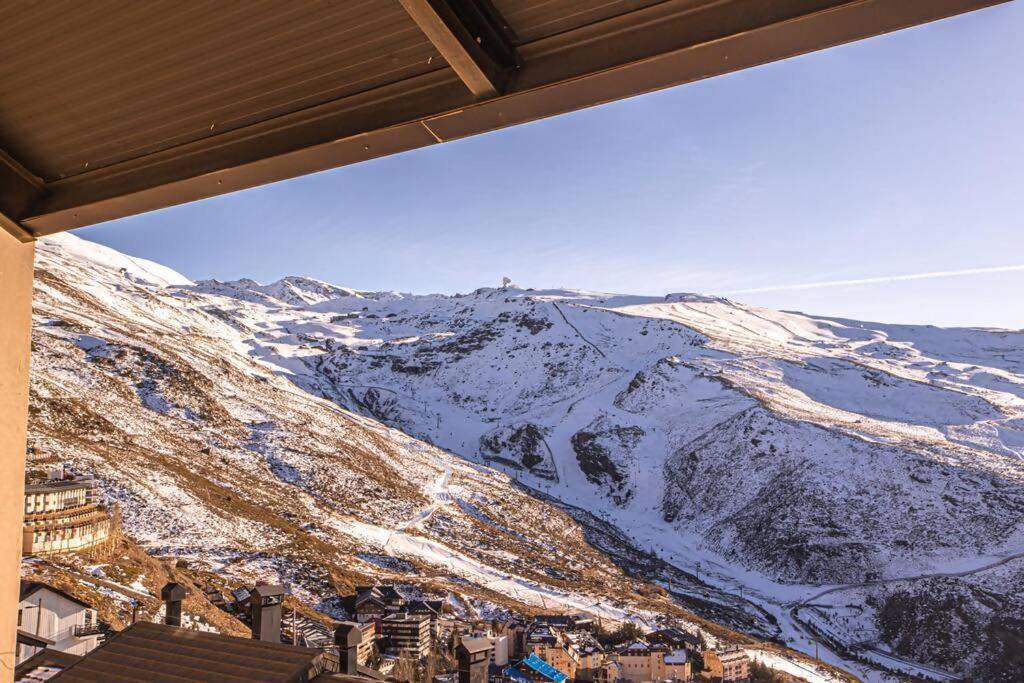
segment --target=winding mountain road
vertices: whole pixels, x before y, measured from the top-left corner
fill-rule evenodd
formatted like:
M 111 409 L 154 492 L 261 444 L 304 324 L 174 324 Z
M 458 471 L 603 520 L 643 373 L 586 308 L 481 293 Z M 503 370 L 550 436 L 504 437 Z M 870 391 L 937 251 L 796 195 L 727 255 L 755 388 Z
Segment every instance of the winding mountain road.
M 1004 565 L 1016 559 L 1024 558 L 1024 550 L 1006 556 L 1000 559 L 975 568 L 954 572 L 936 572 L 904 577 L 889 578 L 835 586 L 820 592 L 794 604 L 795 607 L 803 607 L 824 596 L 832 593 L 855 588 L 883 585 L 894 583 L 940 577 L 963 577 L 978 573 Z
M 820 646 L 836 654 L 831 645 L 820 638 L 816 628 L 800 617 L 800 610 L 812 607 L 814 602 L 825 596 L 846 590 L 942 577 L 965 577 L 999 567 L 1015 560 L 1024 558 L 1024 551 L 1019 551 L 977 567 L 959 571 L 935 572 L 903 577 L 897 577 L 835 586 L 819 592 L 789 605 L 789 616 L 793 624 L 800 632 Z M 955 681 L 961 678 L 958 674 L 946 671 L 881 650 L 871 645 L 860 644 L 861 647 L 879 658 L 886 660 L 893 665 L 889 668 L 908 670 L 916 674 L 923 673 L 939 681 Z M 855 647 L 858 643 L 843 643 L 848 648 Z

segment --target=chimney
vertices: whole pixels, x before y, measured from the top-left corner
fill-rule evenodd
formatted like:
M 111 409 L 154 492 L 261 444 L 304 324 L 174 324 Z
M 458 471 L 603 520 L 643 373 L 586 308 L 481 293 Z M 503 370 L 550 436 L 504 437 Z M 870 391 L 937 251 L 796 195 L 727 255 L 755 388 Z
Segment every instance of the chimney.
M 161 597 L 165 604 L 165 624 L 171 626 L 179 627 L 181 624 L 182 601 L 187 596 L 187 590 L 179 584 L 174 582 L 170 582 L 164 586 L 161 592 Z
M 285 592 L 283 586 L 277 585 L 261 585 L 254 588 L 251 594 L 250 601 L 252 637 L 254 639 L 278 643 L 281 642 L 281 631 L 282 605 Z
M 353 622 L 342 622 L 335 628 L 335 643 L 338 647 L 340 659 L 340 674 L 357 675 L 358 671 L 358 648 L 362 640 L 362 630 L 360 624 Z

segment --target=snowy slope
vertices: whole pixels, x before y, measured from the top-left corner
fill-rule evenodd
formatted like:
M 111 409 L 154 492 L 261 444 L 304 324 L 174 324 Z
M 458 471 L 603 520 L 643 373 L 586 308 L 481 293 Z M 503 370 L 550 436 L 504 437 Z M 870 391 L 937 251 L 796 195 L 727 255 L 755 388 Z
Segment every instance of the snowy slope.
M 317 323 L 302 320 L 278 348 L 263 344 L 263 334 L 293 323 L 295 311 L 345 300 L 377 304 L 402 300 L 398 295 L 365 295 L 294 277 L 281 281 L 289 285 L 248 292 L 244 283 L 193 283 L 172 272 L 66 235 L 39 241 L 37 257 L 30 432 L 35 451 L 52 454 L 98 476 L 106 496 L 118 505 L 129 536 L 153 555 L 184 560 L 194 576 L 214 576 L 234 586 L 262 580 L 286 583 L 307 606 L 336 618 L 344 618 L 338 597 L 359 583 L 396 582 L 410 595 L 442 596 L 464 616 L 487 618 L 505 611 L 586 611 L 611 621 L 634 620 L 652 626 L 667 621 L 704 630 L 709 636 L 750 644 L 758 642 L 727 628 L 736 625 L 749 633 L 774 636 L 778 630 L 763 615 L 747 616 L 738 600 L 707 606 L 693 599 L 701 586 L 678 571 L 675 581 L 688 592 L 674 599 L 639 577 L 627 575 L 608 552 L 638 555 L 625 539 L 611 540 L 600 550 L 590 543 L 587 530 L 557 506 L 534 497 L 503 473 L 467 460 L 307 392 L 295 383 L 308 373 L 306 339 Z M 311 320 L 329 320 L 335 313 L 310 313 Z M 290 345 L 295 354 L 276 354 Z
M 695 571 L 703 562 L 706 577 L 764 599 L 764 607 L 785 621 L 784 603 L 805 594 L 799 585 L 856 583 L 866 579 L 910 576 L 1024 549 L 1024 334 L 1015 331 L 882 325 L 754 308 L 720 298 L 683 293 L 655 299 L 564 290 L 484 289 L 462 296 L 361 295 L 336 297 L 309 305 L 251 305 L 247 293 L 223 298 L 218 306 L 228 319 L 265 321 L 251 336 L 252 355 L 279 368 L 305 389 L 465 457 L 503 469 L 527 484 L 608 520 L 677 565 Z M 189 291 L 218 294 L 200 282 Z
M 341 447 L 326 414 L 347 427 L 343 442 L 374 442 L 381 498 L 342 488 L 327 503 L 344 509 L 359 499 L 361 523 L 324 521 L 315 530 L 325 540 L 348 539 L 410 554 L 405 535 L 389 533 L 404 519 L 416 533 L 416 552 L 446 566 L 448 554 L 429 545 L 452 531 L 448 518 L 480 524 L 478 496 L 497 504 L 512 492 L 507 479 L 467 463 L 487 465 L 620 529 L 633 544 L 722 588 L 742 593 L 780 621 L 781 637 L 795 639 L 800 632 L 788 606 L 814 593 L 814 586 L 921 575 L 1024 550 L 1024 336 L 1021 332 L 884 325 L 766 310 L 708 296 L 633 297 L 567 290 L 483 289 L 457 296 L 361 292 L 295 276 L 265 286 L 250 280 L 218 282 L 145 281 L 130 270 L 126 276 L 66 240 L 41 245 L 43 304 L 39 329 L 102 361 L 117 354 L 119 326 L 46 281 L 45 272 L 92 283 L 82 289 L 134 326 L 120 334 L 162 344 L 161 353 L 186 354 L 189 367 L 226 363 L 245 386 L 209 379 L 238 434 L 225 463 L 252 474 L 259 468 L 308 493 L 357 481 L 363 472 L 341 475 L 300 456 L 310 448 L 289 438 L 309 425 L 327 454 Z M 200 413 L 148 376 L 136 380 L 134 392 L 145 407 L 187 422 Z M 463 550 L 450 565 L 462 580 L 509 589 L 521 578 L 539 581 L 543 572 L 499 580 L 462 563 L 481 559 Z M 458 479 L 490 481 L 488 491 L 472 490 L 437 503 L 430 493 L 450 466 Z M 83 309 L 74 339 L 66 327 L 49 329 L 44 316 L 64 311 L 69 303 Z M 388 467 L 376 421 L 395 427 L 384 439 L 416 467 Z M 521 504 L 505 501 L 489 519 L 511 530 Z M 317 492 L 301 512 L 302 517 L 324 502 Z M 388 498 L 397 484 L 411 493 Z M 218 452 L 212 430 L 206 440 L 215 456 Z
M 261 319 L 261 328 L 251 330 L 252 355 L 288 373 L 300 386 L 463 456 L 503 468 L 538 488 L 597 512 L 612 509 L 625 527 L 655 522 L 698 534 L 703 548 L 776 580 L 807 582 L 852 581 L 864 575 L 933 567 L 953 559 L 1012 550 L 1024 545 L 1018 520 L 1024 501 L 1024 340 L 1020 332 L 881 326 L 755 309 L 722 299 L 677 295 L 659 301 L 570 291 L 481 290 L 465 296 L 335 297 L 312 305 L 254 304 L 247 295 L 224 296 L 219 313 L 232 320 Z M 781 494 L 790 500 L 784 517 L 770 501 Z M 187 291 L 223 294 L 200 283 Z

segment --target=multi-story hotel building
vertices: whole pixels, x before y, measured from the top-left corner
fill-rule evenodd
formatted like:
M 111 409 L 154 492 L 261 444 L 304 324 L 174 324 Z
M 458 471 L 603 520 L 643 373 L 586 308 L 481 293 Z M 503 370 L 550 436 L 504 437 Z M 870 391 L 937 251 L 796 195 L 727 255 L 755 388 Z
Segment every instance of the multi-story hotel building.
M 385 617 L 381 622 L 382 636 L 389 651 L 398 654 L 410 655 L 418 659 L 424 657 L 428 654 L 432 643 L 429 617 L 425 615 L 416 615 L 404 613 L 397 613 Z
M 44 555 L 79 551 L 96 545 L 110 537 L 112 525 L 110 514 L 99 502 L 95 480 L 90 477 L 68 476 L 58 469 L 47 481 L 26 484 L 25 491 L 23 554 Z
M 691 677 L 691 666 L 686 649 L 672 650 L 662 645 L 651 645 L 643 641 L 637 641 L 622 648 L 613 656 L 619 666 L 618 677 L 622 680 L 638 683 L 649 681 L 688 681 Z

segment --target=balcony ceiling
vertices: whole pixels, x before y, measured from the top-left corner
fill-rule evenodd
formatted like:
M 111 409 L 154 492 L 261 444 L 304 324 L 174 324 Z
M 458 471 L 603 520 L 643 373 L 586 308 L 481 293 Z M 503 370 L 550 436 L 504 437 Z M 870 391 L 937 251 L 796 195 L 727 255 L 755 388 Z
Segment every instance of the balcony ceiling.
M 995 4 L 1002 0 L 507 0 L 245 0 L 153 0 L 131 3 L 108 0 L 14 0 L 0 4 L 0 224 L 22 240 L 484 132 L 790 57 Z

